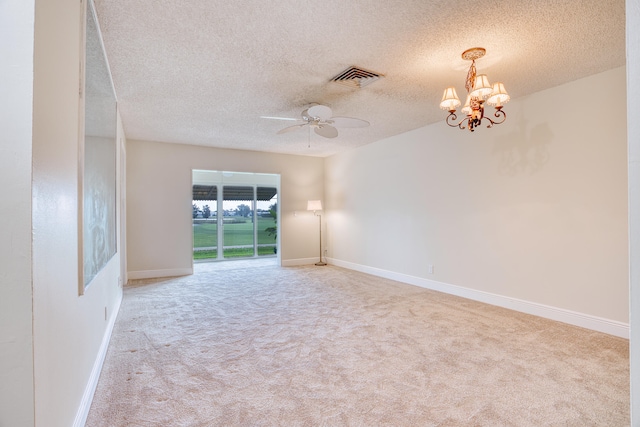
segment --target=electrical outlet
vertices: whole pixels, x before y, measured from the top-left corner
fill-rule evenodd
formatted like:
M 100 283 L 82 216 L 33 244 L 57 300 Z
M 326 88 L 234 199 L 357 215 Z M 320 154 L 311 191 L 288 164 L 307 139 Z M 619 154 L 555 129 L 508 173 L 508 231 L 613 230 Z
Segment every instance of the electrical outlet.
M 428 266 L 428 273 L 430 274 L 434 274 L 434 266 L 430 264 Z

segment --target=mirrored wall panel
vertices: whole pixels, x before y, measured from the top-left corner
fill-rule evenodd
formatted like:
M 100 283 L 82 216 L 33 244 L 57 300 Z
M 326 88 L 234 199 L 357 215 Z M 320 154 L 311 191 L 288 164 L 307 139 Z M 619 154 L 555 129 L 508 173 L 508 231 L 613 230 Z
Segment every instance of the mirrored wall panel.
M 90 0 L 87 5 L 86 21 L 85 103 L 85 116 L 84 155 L 82 161 L 81 187 L 83 195 L 82 206 L 82 243 L 83 287 L 87 287 L 96 275 L 116 253 L 116 235 L 117 231 L 116 212 L 116 189 L 117 123 L 116 100 L 108 66 L 101 39 L 93 5 Z

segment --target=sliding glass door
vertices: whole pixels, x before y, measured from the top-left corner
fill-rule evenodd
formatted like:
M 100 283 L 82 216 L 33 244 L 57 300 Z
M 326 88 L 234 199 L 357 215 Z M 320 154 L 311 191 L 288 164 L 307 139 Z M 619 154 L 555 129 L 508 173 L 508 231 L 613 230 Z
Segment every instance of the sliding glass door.
M 271 187 L 256 187 L 256 228 L 257 252 L 258 256 L 267 256 L 277 254 L 278 226 L 277 215 L 278 211 L 277 188 Z
M 278 190 L 279 176 L 259 174 L 242 174 L 225 172 L 199 171 L 193 170 L 193 252 L 194 260 L 220 260 L 238 258 L 276 256 L 278 244 Z M 273 182 L 277 185 L 263 185 L 259 182 L 249 184 L 251 180 Z M 225 184 L 233 178 L 243 184 Z
M 254 197 L 254 187 L 246 186 L 223 186 L 223 207 L 224 215 L 222 224 L 223 228 L 223 258 L 253 257 L 255 254 L 255 247 L 254 230 L 255 226 L 254 219 L 255 204 Z
M 193 200 L 192 204 L 193 214 L 193 243 L 194 251 L 193 256 L 195 260 L 218 259 L 218 225 L 217 186 L 203 185 L 193 185 Z

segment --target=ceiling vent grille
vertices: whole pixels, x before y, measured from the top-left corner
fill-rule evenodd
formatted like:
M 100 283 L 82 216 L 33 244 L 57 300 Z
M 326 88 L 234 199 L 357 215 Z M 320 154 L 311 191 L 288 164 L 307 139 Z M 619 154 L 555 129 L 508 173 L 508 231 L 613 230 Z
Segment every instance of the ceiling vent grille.
M 353 88 L 361 88 L 374 82 L 384 76 L 382 74 L 363 69 L 355 66 L 351 66 L 330 80 L 333 82 Z

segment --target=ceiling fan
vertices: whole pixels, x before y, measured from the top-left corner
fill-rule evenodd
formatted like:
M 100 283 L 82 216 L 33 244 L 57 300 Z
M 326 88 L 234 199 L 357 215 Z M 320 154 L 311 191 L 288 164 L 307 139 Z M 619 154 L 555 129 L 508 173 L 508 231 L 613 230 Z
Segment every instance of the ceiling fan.
M 291 132 L 302 128 L 306 126 L 313 129 L 315 133 L 323 137 L 330 138 L 334 138 L 338 136 L 338 130 L 335 128 L 357 128 L 369 126 L 369 122 L 361 119 L 346 117 L 332 117 L 332 111 L 330 107 L 322 105 L 314 105 L 302 111 L 301 115 L 301 119 L 286 118 L 280 117 L 269 117 L 263 116 L 263 118 L 285 120 L 302 120 L 304 123 L 286 127 L 276 133 L 281 134 Z

